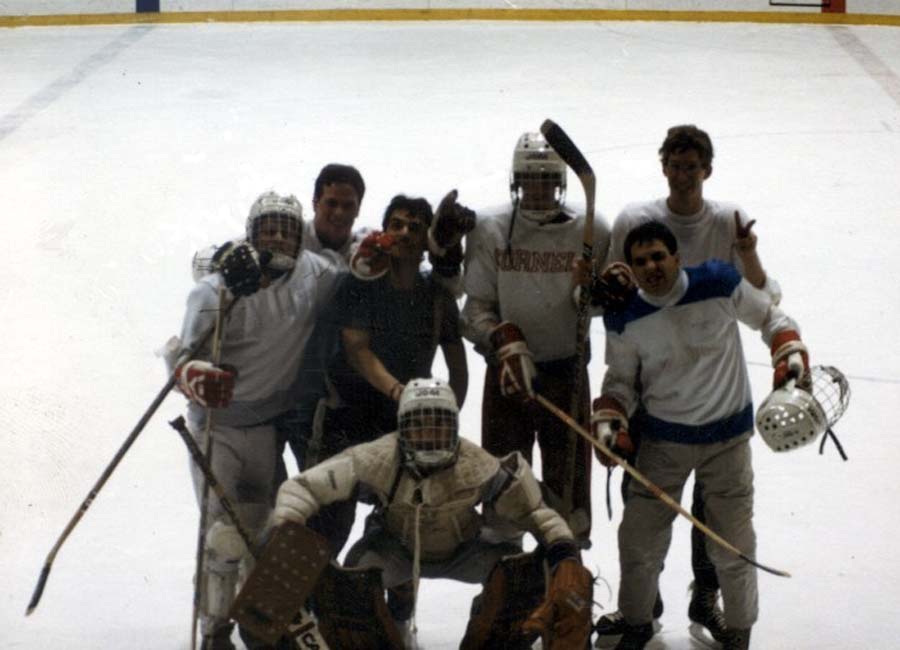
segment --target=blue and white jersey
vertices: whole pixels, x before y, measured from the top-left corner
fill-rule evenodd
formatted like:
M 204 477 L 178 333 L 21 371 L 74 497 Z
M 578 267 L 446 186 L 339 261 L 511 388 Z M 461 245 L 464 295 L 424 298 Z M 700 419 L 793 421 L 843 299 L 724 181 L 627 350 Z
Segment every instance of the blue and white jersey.
M 639 417 L 641 435 L 684 443 L 706 443 L 727 439 L 753 429 L 752 397 L 738 327 L 738 320 L 761 332 L 767 346 L 776 332 L 788 329 L 798 330 L 796 323 L 774 304 L 767 293 L 751 286 L 730 263 L 712 260 L 695 267 L 683 269 L 671 291 L 666 296 L 654 297 L 639 291 L 623 312 L 605 315 L 607 372 L 604 378 L 602 393 L 618 400 L 631 416 L 640 400 L 635 387 L 639 383 L 646 414 Z

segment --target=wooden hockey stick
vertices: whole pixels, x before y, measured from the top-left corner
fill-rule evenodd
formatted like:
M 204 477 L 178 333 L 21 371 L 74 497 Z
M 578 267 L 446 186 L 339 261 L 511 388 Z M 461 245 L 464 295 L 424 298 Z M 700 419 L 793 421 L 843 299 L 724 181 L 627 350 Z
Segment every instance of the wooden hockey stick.
M 195 570 L 191 628 L 191 650 L 196 650 L 197 633 L 203 588 L 203 573 L 205 561 L 205 540 L 208 523 L 209 493 L 211 485 L 210 479 L 213 447 L 211 435 L 213 412 L 212 408 L 206 407 L 206 420 L 204 428 L 205 446 L 204 460 L 210 465 L 210 473 L 204 472 L 204 482 L 201 494 L 200 515 L 198 526 L 198 536 L 195 561 Z M 225 299 L 225 286 L 220 286 L 218 292 L 218 308 L 214 325 L 211 352 L 212 363 L 216 366 L 220 363 L 224 330 L 224 315 L 222 309 Z
M 596 448 L 612 459 L 616 464 L 620 466 L 636 480 L 645 486 L 652 494 L 689 521 L 717 544 L 754 566 L 771 574 L 783 577 L 791 577 L 790 573 L 763 565 L 752 559 L 700 521 L 621 457 L 593 436 L 566 413 L 542 395 L 535 393 L 535 399 L 544 407 L 563 421 L 575 432 Z
M 151 403 L 93 486 L 79 508 L 70 520 L 45 559 L 36 587 L 26 611 L 26 616 L 31 614 L 39 603 L 55 558 L 64 543 L 89 508 L 100 491 L 153 415 L 165 399 L 176 383 L 174 370 L 168 380 Z M 214 334 L 214 327 L 210 327 L 209 331 L 188 351 L 187 360 L 192 359 Z M 235 298 L 226 309 L 226 315 L 230 312 L 240 298 Z
M 582 259 L 589 264 L 593 264 L 593 252 L 596 178 L 590 164 L 564 130 L 548 118 L 539 128 L 547 141 L 569 167 L 573 169 L 581 182 L 585 195 L 586 204 L 582 254 Z M 582 394 L 586 372 L 585 363 L 589 320 L 588 313 L 589 291 L 583 289 L 579 294 L 576 323 L 576 348 L 574 374 L 572 384 L 572 392 L 569 412 L 574 419 L 582 415 L 584 398 Z M 578 437 L 574 429 L 569 435 L 564 462 L 565 480 L 562 498 L 567 519 L 574 513 L 574 488 L 576 472 Z
M 234 506 L 213 471 L 208 460 L 188 430 L 183 416 L 179 416 L 168 423 L 177 431 L 184 442 L 192 459 L 203 474 L 207 484 L 217 496 L 223 509 L 231 520 L 254 560 L 261 560 L 255 542 L 241 521 Z M 317 624 L 306 608 L 302 607 L 297 614 L 298 620 L 290 622 L 286 633 L 300 649 L 328 650 L 329 646 L 319 631 Z M 328 558 L 327 554 L 318 559 L 320 572 L 324 567 Z M 309 549 L 312 553 L 312 544 Z

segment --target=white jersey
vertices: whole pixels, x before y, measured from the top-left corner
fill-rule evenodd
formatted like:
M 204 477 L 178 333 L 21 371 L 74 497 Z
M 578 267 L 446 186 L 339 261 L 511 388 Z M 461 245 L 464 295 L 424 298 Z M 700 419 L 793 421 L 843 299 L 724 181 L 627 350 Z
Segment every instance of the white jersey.
M 502 208 L 479 213 L 476 228 L 467 235 L 464 289 L 468 299 L 462 314 L 463 334 L 483 349 L 487 348 L 487 340 L 491 327 L 502 321 L 511 321 L 523 331 L 528 346 L 537 362 L 553 361 L 572 357 L 576 352 L 575 334 L 577 314 L 573 294 L 572 266 L 582 256 L 585 216 L 568 213 L 572 218 L 564 222 L 540 224 L 519 216 L 515 220 L 511 239 L 509 238 L 511 211 L 508 205 Z M 594 254 L 602 269 L 609 244 L 609 228 L 604 218 L 597 214 L 594 223 Z
M 666 197 L 652 201 L 628 204 L 617 217 L 613 225 L 610 243 L 609 262 L 624 262 L 624 242 L 629 232 L 638 225 L 652 220 L 663 222 L 673 233 L 678 243 L 678 251 L 683 267 L 696 266 L 712 258 L 733 264 L 743 276 L 744 269 L 734 246 L 736 232 L 734 213 L 739 212 L 741 224 L 745 226 L 749 220 L 745 212 L 735 204 L 704 199 L 702 208 L 693 215 L 681 215 L 669 210 Z M 762 287 L 776 303 L 780 301 L 781 291 L 777 282 L 767 274 L 766 286 Z
M 646 408 L 650 426 L 640 426 L 642 435 L 689 443 L 708 442 L 725 439 L 752 429 L 753 416 L 750 385 L 737 324 L 738 320 L 761 332 L 767 346 L 775 332 L 797 328 L 797 324 L 774 304 L 770 296 L 742 279 L 734 266 L 716 261 L 683 270 L 667 296 L 655 297 L 639 291 L 623 312 L 605 315 L 607 372 L 604 378 L 602 394 L 618 400 L 630 415 L 635 411 L 639 397 L 635 387 L 638 378 L 642 387 L 640 399 Z
M 233 365 L 238 372 L 232 403 L 226 408 L 212 410 L 214 422 L 235 426 L 247 426 L 264 422 L 292 406 L 289 389 L 296 378 L 304 350 L 319 314 L 333 297 L 342 261 L 330 250 L 320 256 L 304 250 L 299 256 L 293 271 L 272 282 L 270 286 L 250 296 L 240 298 L 226 320 L 220 365 Z M 188 349 L 213 326 L 218 305 L 218 289 L 225 282 L 220 274 L 209 274 L 201 279 L 190 292 L 181 335 L 181 351 Z M 209 345 L 197 357 L 209 359 Z M 188 410 L 196 410 L 198 415 L 203 409 L 192 402 Z

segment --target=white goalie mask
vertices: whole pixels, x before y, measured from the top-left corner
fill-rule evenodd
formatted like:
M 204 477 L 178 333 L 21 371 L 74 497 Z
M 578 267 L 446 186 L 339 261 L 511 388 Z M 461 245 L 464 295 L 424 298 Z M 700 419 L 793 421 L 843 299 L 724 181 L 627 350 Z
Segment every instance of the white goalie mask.
M 302 207 L 294 195 L 281 196 L 272 190 L 260 195 L 252 205 L 246 223 L 246 238 L 259 252 L 268 251 L 273 256 L 266 266 L 270 269 L 285 272 L 293 269 L 300 251 L 303 224 Z
M 542 223 L 550 221 L 558 215 L 565 199 L 567 169 L 566 164 L 540 133 L 524 133 L 519 139 L 514 150 L 510 183 L 510 191 L 513 202 L 518 204 L 519 214 L 530 220 Z
M 455 394 L 446 381 L 439 379 L 423 378 L 414 379 L 407 383 L 400 397 L 398 409 L 399 437 L 400 450 L 403 463 L 421 473 L 428 473 L 451 465 L 455 462 L 459 446 L 458 423 L 458 409 Z

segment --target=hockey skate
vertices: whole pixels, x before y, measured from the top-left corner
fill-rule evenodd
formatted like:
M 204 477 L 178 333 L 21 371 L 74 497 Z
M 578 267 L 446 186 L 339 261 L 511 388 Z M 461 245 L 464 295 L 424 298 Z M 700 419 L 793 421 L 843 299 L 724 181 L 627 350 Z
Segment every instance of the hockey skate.
M 689 629 L 691 636 L 700 643 L 712 649 L 722 648 L 729 631 L 726 626 L 722 610 L 718 603 L 718 590 L 704 587 L 697 587 L 693 581 L 690 587 L 692 594 L 689 606 L 688 615 L 691 622 Z
M 633 626 L 625 624 L 623 632 L 618 642 L 615 646 L 615 650 L 643 650 L 655 634 L 652 623 Z
M 615 647 L 628 627 L 624 619 L 622 612 L 618 610 L 600 617 L 594 625 L 594 631 L 597 635 L 594 647 L 603 649 Z M 663 603 L 658 593 L 653 610 L 652 630 L 654 634 L 659 632 L 662 626 L 659 620 L 663 611 Z
M 748 650 L 751 630 L 748 628 L 746 629 L 731 629 L 727 631 L 722 647 L 723 650 Z
M 236 646 L 233 643 L 230 638 L 233 628 L 233 624 L 219 625 L 209 634 L 203 634 L 199 650 L 236 650 Z
M 424 650 L 424 648 L 418 643 L 416 629 L 412 624 L 412 619 L 402 620 L 396 620 L 395 618 L 394 622 L 402 638 L 404 650 Z

